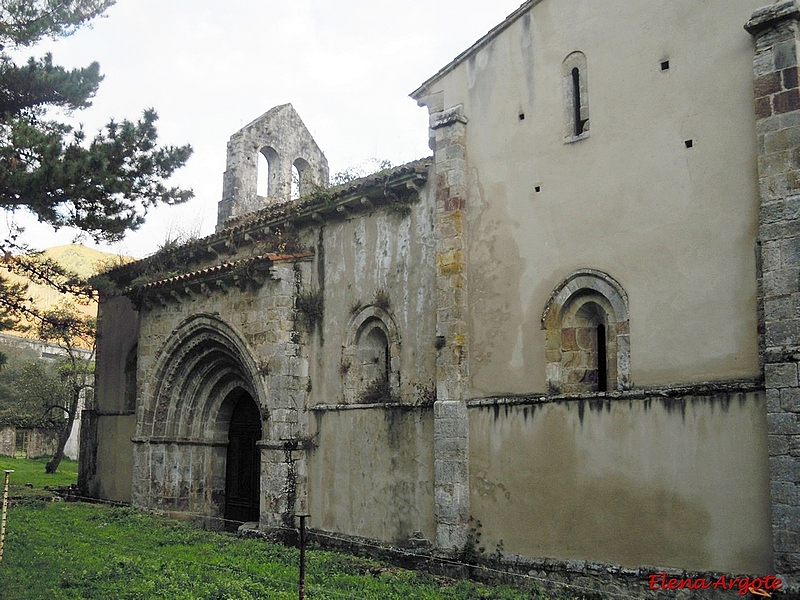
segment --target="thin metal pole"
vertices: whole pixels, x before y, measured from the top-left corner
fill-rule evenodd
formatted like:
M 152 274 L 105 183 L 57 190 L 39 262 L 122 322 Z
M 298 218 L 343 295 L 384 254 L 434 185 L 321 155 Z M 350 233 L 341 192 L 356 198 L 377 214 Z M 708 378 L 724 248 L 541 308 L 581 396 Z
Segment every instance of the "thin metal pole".
M 299 578 L 299 600 L 304 600 L 305 596 L 305 557 L 306 535 L 306 521 L 307 515 L 299 515 L 300 523 L 300 555 Z
M 2 510 L 2 519 L 0 522 L 0 562 L 2 561 L 3 557 L 7 517 L 9 486 L 10 473 L 15 472 L 12 470 L 5 470 L 5 475 Z

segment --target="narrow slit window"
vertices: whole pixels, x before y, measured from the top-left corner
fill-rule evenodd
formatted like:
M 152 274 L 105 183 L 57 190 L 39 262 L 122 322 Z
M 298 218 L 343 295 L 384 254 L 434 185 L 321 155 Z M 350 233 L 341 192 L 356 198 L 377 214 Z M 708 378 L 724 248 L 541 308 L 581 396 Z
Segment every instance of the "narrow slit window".
M 602 323 L 597 326 L 596 332 L 597 340 L 597 361 L 598 383 L 598 391 L 603 392 L 608 391 L 607 363 L 606 352 L 607 345 L 605 327 Z
M 581 117 L 581 104 L 580 81 L 580 70 L 576 67 L 571 70 L 573 95 L 573 111 L 574 131 L 574 135 L 579 137 L 583 132 L 583 123 Z
M 301 176 L 299 170 L 296 165 L 292 165 L 292 172 L 290 190 L 290 199 L 295 200 L 299 198 L 301 194 L 300 190 L 301 184 L 300 186 Z
M 257 188 L 256 195 L 263 197 L 269 197 L 270 166 L 267 158 L 261 151 L 257 155 Z
M 566 143 L 586 138 L 589 133 L 588 75 L 586 58 L 583 53 L 577 51 L 568 55 L 562 65 L 564 114 L 565 124 L 564 134 Z

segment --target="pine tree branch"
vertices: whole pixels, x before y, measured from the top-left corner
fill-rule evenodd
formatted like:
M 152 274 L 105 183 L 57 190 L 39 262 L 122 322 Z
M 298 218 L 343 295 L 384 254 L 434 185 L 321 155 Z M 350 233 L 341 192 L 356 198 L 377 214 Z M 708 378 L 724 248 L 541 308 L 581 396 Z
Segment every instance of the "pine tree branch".
M 97 17 L 114 4 L 116 0 L 1 0 L 0 5 L 0 44 L 11 44 L 15 46 L 30 46 L 45 37 L 64 37 L 69 35 L 92 19 Z

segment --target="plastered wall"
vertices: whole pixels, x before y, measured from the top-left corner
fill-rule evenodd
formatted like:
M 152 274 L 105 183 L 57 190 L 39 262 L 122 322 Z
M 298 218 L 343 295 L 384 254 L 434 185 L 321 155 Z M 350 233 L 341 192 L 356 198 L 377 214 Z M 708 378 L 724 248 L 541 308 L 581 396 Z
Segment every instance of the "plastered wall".
M 434 284 L 434 254 L 430 208 L 426 196 L 412 205 L 408 214 L 389 211 L 378 211 L 348 220 L 328 223 L 316 233 L 317 239 L 312 241 L 315 248 L 315 285 L 321 290 L 324 300 L 323 326 L 313 337 L 311 366 L 314 384 L 310 403 L 336 404 L 347 401 L 343 389 L 343 351 L 354 319 L 362 308 L 375 304 L 376 296 L 383 295 L 387 302 L 386 311 L 396 326 L 399 347 L 398 366 L 400 374 L 398 399 L 408 402 L 418 402 L 431 396 L 435 388 L 435 299 L 431 294 Z
M 417 531 L 430 541 L 434 538 L 433 469 L 433 417 L 431 408 L 419 410 L 373 408 L 348 410 L 314 411 L 310 424 L 315 445 L 309 455 L 309 506 L 313 528 L 400 544 L 406 543 Z
M 471 396 L 545 391 L 544 336 L 539 322 L 548 296 L 564 278 L 579 268 L 599 269 L 619 281 L 629 296 L 632 384 L 651 385 L 753 376 L 757 374 L 755 243 L 757 220 L 756 156 L 752 84 L 753 41 L 742 27 L 761 0 L 717 0 L 700 5 L 690 0 L 606 4 L 566 0 L 536 2 L 531 10 L 416 95 L 434 111 L 462 104 L 466 124 L 468 272 L 471 322 Z M 589 135 L 566 143 L 562 62 L 575 50 L 585 54 L 588 77 Z
M 98 322 L 97 349 L 95 368 L 95 406 L 82 416 L 82 427 L 88 430 L 81 433 L 80 480 L 85 492 L 110 500 L 126 502 L 131 501 L 131 487 L 133 452 L 132 438 L 135 424 L 135 414 L 125 403 L 125 366 L 128 355 L 137 343 L 139 331 L 139 315 L 127 297 L 102 297 L 100 303 Z
M 490 554 L 500 541 L 506 553 L 567 559 L 581 558 L 632 566 L 645 564 L 731 572 L 768 572 L 771 566 L 769 478 L 766 444 L 766 422 L 763 393 L 753 392 L 702 397 L 654 398 L 560 402 L 539 405 L 470 407 L 470 480 L 472 517 L 481 523 L 482 543 Z

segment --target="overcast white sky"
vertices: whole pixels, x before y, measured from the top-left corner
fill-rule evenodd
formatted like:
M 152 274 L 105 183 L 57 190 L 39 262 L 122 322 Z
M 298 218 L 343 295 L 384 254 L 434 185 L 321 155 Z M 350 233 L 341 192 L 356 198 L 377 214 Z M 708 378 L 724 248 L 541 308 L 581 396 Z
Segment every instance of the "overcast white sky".
M 98 60 L 105 78 L 91 108 L 76 115 L 91 134 L 113 117 L 135 119 L 149 106 L 158 111 L 161 142 L 193 145 L 194 155 L 171 181 L 194 190 L 196 198 L 184 206 L 152 210 L 145 225 L 112 250 L 141 257 L 154 252 L 170 233 L 181 231 L 212 233 L 216 222 L 216 207 L 221 195 L 227 138 L 237 130 L 276 105 L 291 102 L 328 158 L 331 174 L 376 158 L 398 164 L 428 155 L 427 143 L 427 112 L 408 97 L 409 93 L 517 8 L 523 0 L 238 0 L 119 0 L 105 15 L 70 38 L 40 44 L 27 52 L 38 56 L 51 50 L 55 63 L 74 68 Z M 26 227 L 26 240 L 39 248 L 71 242 L 76 232 L 58 232 L 17 217 Z

